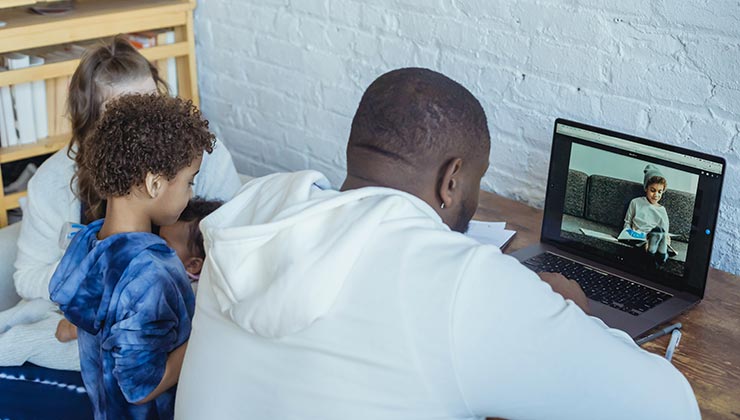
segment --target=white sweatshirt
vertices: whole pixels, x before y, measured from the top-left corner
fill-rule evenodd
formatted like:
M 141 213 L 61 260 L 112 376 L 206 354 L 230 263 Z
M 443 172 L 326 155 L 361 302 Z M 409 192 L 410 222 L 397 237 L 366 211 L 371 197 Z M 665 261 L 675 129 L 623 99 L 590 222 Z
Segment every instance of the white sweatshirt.
M 44 162 L 31 179 L 28 186 L 28 202 L 24 209 L 23 220 L 18 241 L 18 253 L 15 264 L 14 282 L 17 293 L 24 299 L 49 298 L 48 283 L 64 251 L 59 245 L 60 233 L 66 222 L 80 223 L 80 202 L 75 196 L 70 186 L 75 167 L 74 161 L 67 157 L 67 147 L 57 152 Z M 220 141 L 211 154 L 204 155 L 199 174 L 195 178 L 194 194 L 202 197 L 226 200 L 230 199 L 239 188 L 241 184 L 229 152 Z
M 329 182 L 319 172 L 307 171 L 290 174 L 276 174 L 249 182 L 233 200 L 202 221 L 208 258 L 201 276 L 192 333 L 178 387 L 175 416 L 179 419 L 469 419 L 490 416 L 511 418 L 572 419 L 700 418 L 697 402 L 687 381 L 667 360 L 642 350 L 625 333 L 609 328 L 554 292 L 532 272 L 496 248 L 450 231 L 431 207 L 412 195 L 386 188 L 364 188 L 341 193 L 328 189 Z
M 662 228 L 665 232 L 669 232 L 669 220 L 667 212 L 664 206 L 651 204 L 646 197 L 642 196 L 631 200 L 625 215 L 624 225 L 623 229 L 631 228 L 641 232 L 647 233 L 656 227 Z

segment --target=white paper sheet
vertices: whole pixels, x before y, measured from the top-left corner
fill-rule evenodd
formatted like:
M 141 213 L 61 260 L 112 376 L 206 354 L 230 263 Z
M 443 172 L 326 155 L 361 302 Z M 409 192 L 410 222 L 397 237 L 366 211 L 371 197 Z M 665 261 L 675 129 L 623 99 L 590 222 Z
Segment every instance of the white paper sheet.
M 471 221 L 466 235 L 484 244 L 491 244 L 501 248 L 505 247 L 511 240 L 517 231 L 505 229 L 506 222 L 491 222 Z

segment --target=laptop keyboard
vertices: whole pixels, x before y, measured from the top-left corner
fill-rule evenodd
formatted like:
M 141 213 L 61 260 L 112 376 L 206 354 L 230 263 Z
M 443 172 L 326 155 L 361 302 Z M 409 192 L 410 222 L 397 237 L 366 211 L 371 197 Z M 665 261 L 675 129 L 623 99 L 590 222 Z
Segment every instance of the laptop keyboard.
M 654 307 L 668 299 L 671 295 L 659 291 L 625 279 L 596 270 L 572 260 L 547 252 L 536 256 L 522 262 L 526 266 L 536 272 L 548 272 L 559 273 L 570 279 L 575 280 L 581 287 L 588 298 L 636 316 Z

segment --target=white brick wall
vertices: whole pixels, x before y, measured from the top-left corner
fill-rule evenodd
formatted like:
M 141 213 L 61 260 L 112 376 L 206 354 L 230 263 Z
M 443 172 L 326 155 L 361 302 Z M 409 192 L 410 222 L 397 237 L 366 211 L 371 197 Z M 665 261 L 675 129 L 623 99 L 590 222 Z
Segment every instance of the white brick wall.
M 724 156 L 729 161 L 712 265 L 740 274 L 740 16 L 740 7 L 735 0 L 683 0 L 661 1 L 627 0 L 377 0 L 373 2 L 342 0 L 201 0 L 196 12 L 196 38 L 202 107 L 217 134 L 231 148 L 238 170 L 253 175 L 309 168 L 324 171 L 337 186 L 344 177 L 344 151 L 352 116 L 363 91 L 373 79 L 387 70 L 407 66 L 421 66 L 441 71 L 470 89 L 484 105 L 492 134 L 491 168 L 484 178 L 483 188 L 542 207 L 553 119 L 565 117 Z

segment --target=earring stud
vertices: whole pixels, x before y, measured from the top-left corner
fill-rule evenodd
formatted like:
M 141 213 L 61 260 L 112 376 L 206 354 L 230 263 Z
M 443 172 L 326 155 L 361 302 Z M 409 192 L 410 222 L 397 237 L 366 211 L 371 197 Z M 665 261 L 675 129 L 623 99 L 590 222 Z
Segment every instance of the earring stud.
M 440 208 L 443 209 L 445 208 L 445 204 L 446 203 L 442 202 Z

